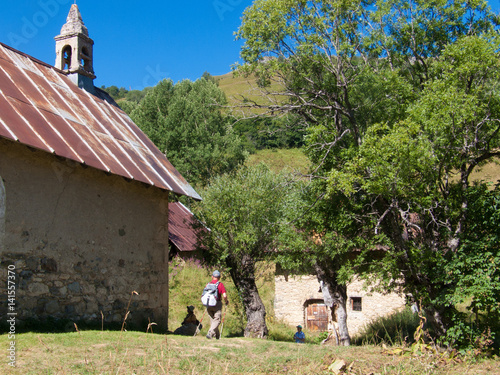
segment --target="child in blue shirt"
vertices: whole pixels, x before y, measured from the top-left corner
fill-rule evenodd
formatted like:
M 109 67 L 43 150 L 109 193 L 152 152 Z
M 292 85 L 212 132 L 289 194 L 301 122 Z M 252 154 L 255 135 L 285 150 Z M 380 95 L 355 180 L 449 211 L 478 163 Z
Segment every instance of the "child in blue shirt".
M 295 328 L 297 328 L 297 332 L 293 335 L 295 336 L 293 337 L 296 343 L 305 343 L 305 335 L 303 331 L 302 332 L 302 327 L 303 326 L 299 325 Z

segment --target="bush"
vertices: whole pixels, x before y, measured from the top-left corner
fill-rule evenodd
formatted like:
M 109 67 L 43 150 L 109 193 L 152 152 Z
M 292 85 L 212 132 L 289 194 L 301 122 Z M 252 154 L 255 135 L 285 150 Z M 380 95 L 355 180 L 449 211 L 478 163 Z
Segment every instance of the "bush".
M 372 322 L 359 334 L 352 339 L 352 345 L 365 345 L 385 343 L 389 345 L 396 345 L 411 344 L 414 340 L 413 335 L 420 322 L 418 314 L 414 314 L 408 307 L 404 311 L 398 312 L 386 317 L 382 317 Z

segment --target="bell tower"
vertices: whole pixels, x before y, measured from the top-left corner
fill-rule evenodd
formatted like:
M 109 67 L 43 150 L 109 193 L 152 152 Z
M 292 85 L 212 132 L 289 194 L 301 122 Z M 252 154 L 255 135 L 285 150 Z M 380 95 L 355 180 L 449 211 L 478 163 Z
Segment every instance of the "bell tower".
M 55 37 L 56 43 L 56 58 L 55 67 L 67 73 L 74 83 L 90 92 L 94 91 L 93 81 L 96 77 L 93 70 L 93 47 L 94 41 L 89 37 L 87 28 L 84 24 L 78 6 L 72 3 L 66 22 L 63 26 L 59 35 Z

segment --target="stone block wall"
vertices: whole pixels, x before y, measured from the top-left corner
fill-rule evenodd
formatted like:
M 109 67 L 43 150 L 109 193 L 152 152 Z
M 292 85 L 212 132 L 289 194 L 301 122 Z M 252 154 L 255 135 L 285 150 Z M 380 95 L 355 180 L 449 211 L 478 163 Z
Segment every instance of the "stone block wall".
M 347 291 L 348 299 L 347 303 L 348 323 L 349 333 L 353 336 L 360 332 L 366 325 L 380 317 L 391 315 L 392 313 L 403 310 L 406 304 L 405 296 L 395 293 L 390 293 L 384 294 L 377 292 L 370 292 L 363 287 L 363 282 L 359 280 L 355 280 L 347 285 Z M 352 297 L 361 297 L 361 311 L 353 311 L 352 306 Z
M 320 290 L 319 282 L 315 276 L 309 275 L 286 277 L 278 274 L 275 278 L 275 290 L 274 309 L 276 318 L 295 326 L 300 324 L 305 327 L 305 309 L 306 301 L 311 300 L 323 300 L 323 296 Z
M 292 276 L 276 275 L 275 280 L 275 292 L 274 309 L 276 318 L 294 326 L 300 324 L 306 327 L 306 307 L 309 301 L 322 301 L 323 297 L 317 277 L 312 275 Z M 364 327 L 370 322 L 379 317 L 389 315 L 396 311 L 404 309 L 405 305 L 405 298 L 395 293 L 383 294 L 375 292 L 369 292 L 363 288 L 363 284 L 360 280 L 355 280 L 347 286 L 347 293 L 348 297 L 347 306 L 347 312 L 348 316 L 347 323 L 349 332 L 351 337 L 356 335 Z M 352 297 L 361 297 L 362 311 L 353 311 L 352 306 Z M 330 308 L 328 309 L 330 317 L 329 327 L 332 327 L 331 314 Z
M 0 175 L 4 188 L 4 216 L 0 273 L 1 280 L 7 280 L 8 267 L 14 268 L 16 275 L 16 311 L 20 321 L 51 319 L 88 322 L 100 326 L 104 318 L 104 325 L 111 323 L 121 324 L 130 301 L 128 325 L 145 331 L 149 318 L 165 331 L 168 320 L 168 192 L 59 158 L 0 138 Z M 7 298 L 2 287 L 0 298 L 0 319 L 4 322 Z M 139 294 L 131 297 L 133 290 Z

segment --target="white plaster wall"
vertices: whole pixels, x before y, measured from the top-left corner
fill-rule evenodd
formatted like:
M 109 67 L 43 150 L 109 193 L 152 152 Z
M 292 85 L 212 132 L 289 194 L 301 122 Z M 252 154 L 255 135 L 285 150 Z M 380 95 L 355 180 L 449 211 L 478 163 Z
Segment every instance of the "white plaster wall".
M 369 323 L 377 319 L 377 318 L 389 315 L 397 311 L 404 309 L 406 302 L 405 297 L 396 293 L 390 293 L 384 294 L 377 292 L 371 292 L 365 289 L 363 281 L 362 281 L 356 279 L 347 285 L 347 289 L 348 299 L 347 303 L 348 323 L 348 328 L 352 337 L 359 332 Z M 362 297 L 362 311 L 353 311 L 350 297 Z
M 284 321 L 295 326 L 299 324 L 305 326 L 305 304 L 307 300 L 323 299 L 323 295 L 319 290 L 319 284 L 315 276 L 307 275 L 290 277 L 286 278 L 282 274 L 275 277 L 275 291 L 274 310 L 277 319 Z

